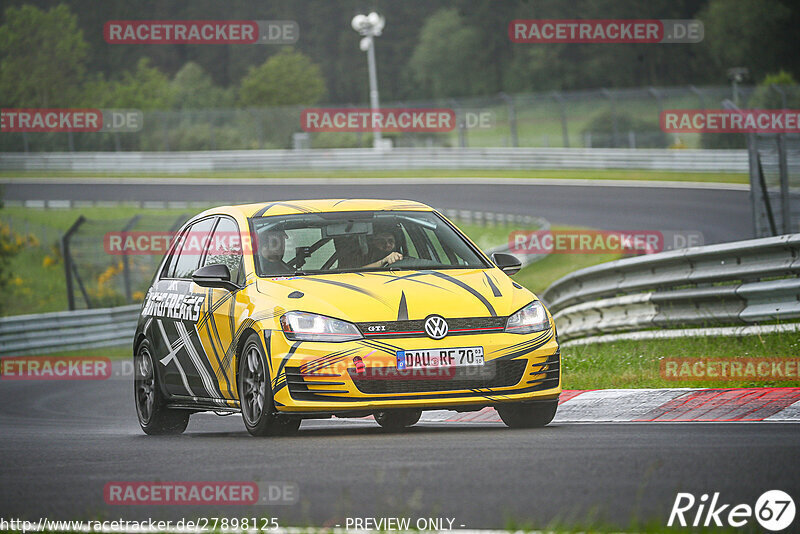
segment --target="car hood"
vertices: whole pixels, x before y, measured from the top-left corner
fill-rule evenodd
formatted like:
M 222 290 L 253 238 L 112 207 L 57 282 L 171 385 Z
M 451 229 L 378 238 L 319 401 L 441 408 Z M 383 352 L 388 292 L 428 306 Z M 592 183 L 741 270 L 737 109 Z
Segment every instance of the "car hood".
M 473 317 L 508 316 L 534 299 L 533 293 L 517 285 L 499 269 L 450 269 L 431 271 L 414 271 L 372 272 L 293 276 L 257 279 L 258 292 L 271 297 L 274 303 L 287 310 L 307 311 L 358 322 L 363 321 L 386 321 L 423 319 L 432 313 L 447 317 Z

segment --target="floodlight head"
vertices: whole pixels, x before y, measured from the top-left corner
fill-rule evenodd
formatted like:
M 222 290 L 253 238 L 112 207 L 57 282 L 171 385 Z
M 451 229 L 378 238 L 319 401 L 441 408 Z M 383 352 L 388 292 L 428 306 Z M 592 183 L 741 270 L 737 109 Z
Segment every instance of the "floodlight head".
M 354 30 L 358 32 L 363 31 L 368 23 L 368 16 L 361 14 L 357 14 L 352 20 L 351 25 Z
M 368 51 L 371 45 L 372 39 L 371 35 L 366 37 L 362 38 L 359 44 L 359 47 L 361 51 L 366 52 Z
M 735 67 L 727 70 L 728 79 L 734 82 L 740 83 L 749 77 L 749 69 L 745 67 Z
M 385 25 L 385 18 L 375 12 L 372 12 L 367 15 L 367 19 L 372 29 L 373 35 L 380 35 Z

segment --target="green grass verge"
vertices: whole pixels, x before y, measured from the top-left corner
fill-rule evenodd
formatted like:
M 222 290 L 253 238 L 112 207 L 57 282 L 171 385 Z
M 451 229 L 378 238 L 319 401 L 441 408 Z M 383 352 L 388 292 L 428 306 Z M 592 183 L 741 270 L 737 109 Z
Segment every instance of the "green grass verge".
M 0 219 L 11 224 L 13 230 L 19 234 L 33 235 L 41 246 L 27 246 L 10 260 L 11 283 L 7 290 L 2 306 L 3 316 L 41 313 L 66 310 L 68 306 L 66 292 L 64 265 L 60 255 L 59 243 L 60 237 L 75 221 L 81 214 L 91 220 L 111 220 L 122 221 L 138 214 L 173 216 L 177 218 L 180 214 L 197 212 L 201 210 L 144 210 L 133 207 L 103 208 L 98 207 L 65 209 L 32 209 L 16 207 L 7 207 L 0 210 Z
M 66 351 L 61 351 L 47 354 L 46 356 L 57 357 L 105 357 L 114 360 L 126 359 L 132 355 L 132 338 L 123 345 L 85 349 L 81 349 Z
M 174 174 L 110 172 L 97 173 L 58 171 L 0 171 L 0 178 L 67 178 L 71 177 L 92 178 L 124 177 L 159 178 L 302 178 L 395 178 L 418 177 L 478 177 L 560 179 L 678 181 L 743 184 L 750 183 L 747 173 L 686 172 L 611 169 L 599 170 L 505 170 L 475 169 L 451 170 L 429 169 L 412 170 L 340 171 L 227 171 L 223 172 L 201 171 Z
M 563 388 L 568 389 L 714 387 L 800 387 L 800 380 L 773 381 L 671 380 L 664 379 L 660 372 L 660 361 L 665 358 L 796 358 L 800 351 L 800 333 L 781 333 L 744 337 L 700 337 L 638 341 L 620 341 L 579 346 L 571 346 L 562 348 L 563 374 Z

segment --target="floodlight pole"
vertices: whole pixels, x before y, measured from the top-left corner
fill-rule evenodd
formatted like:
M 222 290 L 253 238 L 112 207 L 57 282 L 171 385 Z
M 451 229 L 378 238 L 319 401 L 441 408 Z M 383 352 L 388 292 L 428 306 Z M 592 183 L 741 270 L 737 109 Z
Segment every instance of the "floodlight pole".
M 377 73 L 375 55 L 375 37 L 380 36 L 385 25 L 385 19 L 374 11 L 367 15 L 361 14 L 355 16 L 351 23 L 352 28 L 359 33 L 363 37 L 360 43 L 360 49 L 367 53 L 369 81 L 369 89 L 371 112 L 373 118 L 379 110 L 379 96 L 377 80 Z M 382 148 L 382 134 L 377 124 L 373 132 L 373 144 L 375 148 Z
M 367 52 L 370 92 L 370 103 L 373 115 L 379 111 L 379 94 L 377 81 L 376 65 L 374 47 L 374 37 L 370 35 L 367 37 L 369 44 Z M 373 147 L 380 148 L 382 144 L 382 134 L 380 128 L 375 128 L 373 135 Z

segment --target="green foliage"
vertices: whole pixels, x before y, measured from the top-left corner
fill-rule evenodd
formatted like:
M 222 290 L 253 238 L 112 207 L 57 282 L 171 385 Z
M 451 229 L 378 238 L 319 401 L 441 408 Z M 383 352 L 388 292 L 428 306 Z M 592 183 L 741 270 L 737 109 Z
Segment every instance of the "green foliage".
M 704 44 L 710 51 L 711 58 L 723 75 L 726 68 L 737 67 L 747 67 L 755 80 L 769 72 L 774 72 L 786 66 L 791 60 L 787 57 L 788 47 L 796 48 L 796 27 L 792 27 L 791 21 L 794 14 L 788 3 L 778 0 L 711 0 L 706 8 L 696 17 L 703 21 L 705 30 Z
M 324 79 L 318 65 L 303 53 L 288 48 L 271 57 L 259 67 L 251 67 L 246 76 L 242 79 L 239 97 L 240 104 L 246 106 L 314 105 L 323 97 L 326 91 Z
M 233 98 L 232 91 L 215 86 L 211 77 L 198 63 L 191 61 L 185 64 L 175 75 L 172 81 L 173 109 L 225 108 L 233 105 Z
M 474 27 L 466 25 L 455 7 L 437 11 L 423 25 L 418 43 L 409 62 L 409 68 L 414 78 L 423 87 L 425 96 L 438 98 L 486 93 L 487 77 L 474 75 L 476 64 L 481 65 L 484 54 L 481 32 Z
M 133 72 L 125 71 L 119 80 L 106 81 L 98 77 L 87 84 L 86 89 L 87 98 L 91 100 L 93 107 L 114 108 L 131 108 L 145 111 L 150 110 L 168 109 L 174 100 L 174 89 L 167 77 L 158 69 L 151 66 L 149 58 L 141 58 Z
M 746 107 L 752 109 L 783 109 L 783 101 L 781 94 L 772 86 L 778 86 L 786 95 L 786 109 L 796 109 L 800 107 L 800 88 L 791 74 L 781 70 L 777 74 L 767 74 L 748 100 Z M 737 149 L 746 148 L 746 138 L 745 134 L 704 132 L 701 135 L 701 144 L 703 148 Z
M 748 102 L 748 107 L 752 109 L 783 109 L 783 102 L 780 93 L 773 86 L 784 92 L 786 97 L 786 109 L 796 109 L 800 108 L 800 91 L 798 87 L 797 82 L 792 75 L 782 70 L 776 74 L 770 74 L 765 77 L 756 89 Z
M 19 275 L 14 275 L 15 271 L 12 266 L 14 258 L 31 247 L 36 247 L 40 244 L 34 235 L 22 235 L 12 230 L 10 226 L 0 219 L 0 293 L 7 297 L 8 295 L 12 294 L 11 288 L 20 286 L 23 282 Z M 0 300 L 0 315 L 4 313 L 5 302 L 8 299 L 4 298 Z M 0 211 L 2 211 L 2 201 L 0 201 Z
M 79 87 L 84 77 L 88 46 L 83 37 L 83 33 L 78 27 L 78 20 L 65 5 L 61 4 L 45 12 L 31 5 L 24 5 L 18 8 L 10 7 L 5 12 L 5 22 L 0 28 L 0 90 L 3 96 L 3 106 L 30 107 L 65 107 L 71 105 L 79 92 Z
M 620 110 L 616 110 L 616 120 L 617 140 L 614 139 L 614 113 L 610 110 L 605 110 L 596 114 L 583 129 L 581 133 L 592 133 L 592 147 L 611 147 L 627 145 L 628 133 L 632 131 L 636 133 L 636 144 L 638 148 L 665 148 L 668 144 L 668 137 L 660 128 L 658 123 L 645 120 L 634 116 L 629 113 Z

